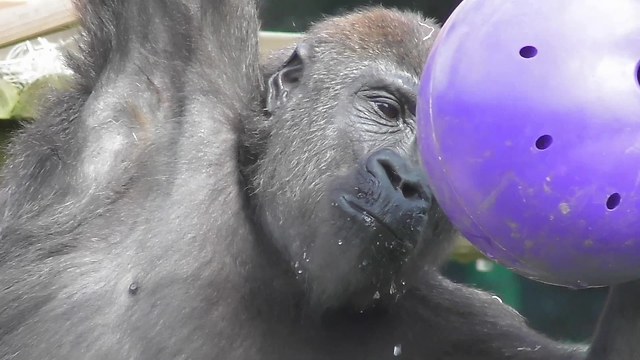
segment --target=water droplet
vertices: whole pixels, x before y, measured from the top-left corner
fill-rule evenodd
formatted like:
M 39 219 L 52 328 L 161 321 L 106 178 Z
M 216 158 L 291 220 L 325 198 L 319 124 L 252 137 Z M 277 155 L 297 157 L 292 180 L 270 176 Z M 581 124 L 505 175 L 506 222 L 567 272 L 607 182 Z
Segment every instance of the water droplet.
M 372 216 L 366 213 L 364 213 L 362 217 L 365 222 L 365 225 L 369 226 L 373 226 L 375 225 L 375 221 Z
M 338 245 L 342 245 L 343 243 L 344 242 L 340 239 L 339 241 L 338 239 Z
M 394 346 L 393 352 L 394 356 L 400 356 L 402 352 L 402 348 L 401 344 L 397 344 L 399 345 Z
M 368 259 L 364 259 L 366 260 L 363 260 L 362 264 L 363 266 L 367 266 L 369 264 L 369 260 Z
M 406 285 L 406 282 L 403 280 L 401 280 L 401 284 L 404 285 Z
M 373 296 L 373 299 L 378 299 L 380 298 L 380 294 L 377 290 Z
M 299 271 L 298 269 L 298 274 L 302 274 L 303 272 L 304 271 L 300 269 Z
M 307 261 L 309 261 L 309 258 L 306 252 L 304 252 L 303 255 L 303 259 Z
M 588 287 L 588 284 L 585 282 L 581 280 L 577 280 L 577 288 L 584 288 Z
M 390 288 L 389 292 L 390 294 L 394 294 L 396 291 L 396 287 L 394 282 L 392 282 Z
M 297 260 L 294 266 L 297 267 L 295 268 L 299 267 L 299 263 Z

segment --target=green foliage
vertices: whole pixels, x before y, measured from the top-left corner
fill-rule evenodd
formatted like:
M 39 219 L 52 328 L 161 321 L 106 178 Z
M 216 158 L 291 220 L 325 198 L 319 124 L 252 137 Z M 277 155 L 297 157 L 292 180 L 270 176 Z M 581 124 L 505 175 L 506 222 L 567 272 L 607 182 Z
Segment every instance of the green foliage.
M 70 77 L 66 75 L 51 75 L 40 78 L 22 89 L 0 78 L 0 166 L 4 164 L 5 158 L 4 150 L 12 131 L 19 127 L 18 120 L 32 120 L 37 118 L 38 112 L 46 96 L 51 90 L 64 88 L 69 86 Z
M 55 89 L 61 89 L 69 87 L 70 77 L 66 75 L 49 75 L 38 79 L 27 86 L 20 92 L 17 100 L 12 109 L 11 118 L 16 119 L 33 119 L 38 117 L 38 110 L 41 106 L 45 96 L 51 91 Z
M 12 119 L 22 119 L 26 120 L 36 118 L 38 110 L 42 104 L 44 97 L 48 94 L 50 90 L 68 87 L 70 78 L 68 75 L 48 75 L 40 78 L 28 85 L 22 90 L 7 81 L 0 79 L 0 121 Z
M 0 78 L 0 120 L 6 120 L 11 118 L 12 109 L 18 101 L 20 92 L 18 88 L 12 84 Z

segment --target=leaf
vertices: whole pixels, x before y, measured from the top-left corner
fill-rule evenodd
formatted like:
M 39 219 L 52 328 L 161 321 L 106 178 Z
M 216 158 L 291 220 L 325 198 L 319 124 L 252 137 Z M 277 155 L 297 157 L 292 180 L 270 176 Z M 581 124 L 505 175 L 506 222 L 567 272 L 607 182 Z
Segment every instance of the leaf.
M 11 118 L 11 114 L 13 109 L 18 101 L 19 97 L 19 89 L 15 86 L 7 81 L 0 78 L 0 120 L 6 120 Z
M 11 117 L 15 119 L 34 119 L 38 117 L 38 112 L 41 107 L 46 96 L 54 89 L 64 89 L 69 87 L 71 77 L 67 75 L 49 75 L 39 78 L 30 84 L 21 92 L 20 92 L 18 100 L 11 113 Z

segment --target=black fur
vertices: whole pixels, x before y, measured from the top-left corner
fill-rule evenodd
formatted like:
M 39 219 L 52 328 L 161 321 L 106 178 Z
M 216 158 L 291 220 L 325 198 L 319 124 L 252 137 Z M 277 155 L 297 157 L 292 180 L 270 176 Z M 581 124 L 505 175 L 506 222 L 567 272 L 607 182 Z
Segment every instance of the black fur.
M 256 5 L 251 0 L 83 0 L 77 5 L 85 32 L 78 55 L 67 58 L 75 76 L 71 89 L 54 93 L 41 118 L 29 125 L 12 141 L 0 191 L 0 359 L 474 359 L 583 359 L 585 348 L 561 345 L 527 328 L 521 316 L 493 296 L 443 279 L 437 270 L 450 248 L 453 229 L 430 194 L 415 143 L 415 92 L 422 67 L 438 29 L 437 23 L 411 13 L 379 8 L 364 9 L 314 25 L 296 47 L 277 52 L 260 64 Z M 621 360 L 637 354 L 635 340 L 640 322 L 633 301 L 637 286 L 617 287 L 602 322 L 593 359 Z

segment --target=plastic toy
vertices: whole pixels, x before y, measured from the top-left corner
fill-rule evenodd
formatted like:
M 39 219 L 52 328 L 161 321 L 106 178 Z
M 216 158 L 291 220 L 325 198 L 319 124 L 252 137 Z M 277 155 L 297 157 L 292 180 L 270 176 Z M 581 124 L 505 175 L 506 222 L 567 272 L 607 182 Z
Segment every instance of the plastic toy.
M 573 0 L 551 1 L 529 0 L 464 0 L 444 25 L 425 66 L 418 101 L 418 135 L 423 161 L 439 203 L 463 235 L 485 255 L 527 277 L 549 283 L 577 288 L 608 285 L 640 278 L 640 86 L 639 81 L 640 37 L 640 0 Z

